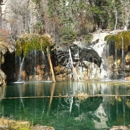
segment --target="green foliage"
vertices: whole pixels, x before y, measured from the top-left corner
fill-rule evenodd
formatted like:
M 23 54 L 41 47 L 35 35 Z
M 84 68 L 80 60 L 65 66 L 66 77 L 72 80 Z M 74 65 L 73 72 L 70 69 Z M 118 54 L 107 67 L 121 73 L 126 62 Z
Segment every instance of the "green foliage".
M 91 9 L 90 9 L 94 14 L 99 16 L 103 14 L 103 10 L 100 10 L 99 6 L 94 6 L 96 7 L 91 7 Z
M 116 45 L 117 50 L 118 49 L 121 49 L 122 45 L 122 41 L 124 44 L 124 50 L 126 51 L 127 50 L 129 45 L 130 45 L 130 31 L 124 31 L 120 32 L 116 33 L 118 34 L 112 35 L 107 35 L 104 40 L 107 41 L 107 45 L 108 44 L 112 41 L 114 41 Z
M 40 3 L 40 0 L 32 0 L 33 3 L 38 4 Z
M 86 43 L 91 42 L 91 41 L 93 37 L 93 35 L 92 34 L 88 34 L 84 36 L 84 39 Z
M 54 43 L 53 42 L 51 38 L 50 36 L 49 38 L 49 36 L 45 34 L 46 35 L 31 34 L 26 34 L 21 37 L 17 39 L 16 44 L 16 53 L 19 57 L 22 53 L 22 51 L 25 58 L 28 54 L 30 52 L 28 51 L 34 50 L 38 50 L 45 51 L 45 48 L 48 46 L 52 46 L 50 45 Z
M 61 43 L 65 44 L 69 44 L 73 42 L 76 38 L 76 35 L 74 31 L 70 25 L 68 25 L 66 26 L 61 28 L 61 33 L 60 38 L 61 36 L 60 41 Z
M 41 27 L 41 23 L 39 22 L 37 22 L 34 26 L 35 29 L 39 29 Z

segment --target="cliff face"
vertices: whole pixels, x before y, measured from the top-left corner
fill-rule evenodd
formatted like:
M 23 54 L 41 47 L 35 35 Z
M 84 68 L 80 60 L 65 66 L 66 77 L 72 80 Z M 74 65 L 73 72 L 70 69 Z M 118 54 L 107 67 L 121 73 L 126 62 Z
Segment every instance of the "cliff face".
M 2 34 L 1 32 L 0 35 L 1 33 L 0 38 L 0 87 L 2 85 L 6 85 L 5 79 L 6 81 L 6 77 L 5 73 L 1 70 L 1 66 L 4 62 L 4 56 L 8 50 L 10 54 L 11 53 L 14 52 L 15 48 L 15 46 L 8 41 L 5 40 L 4 38 L 5 38 Z
M 15 49 L 15 44 L 11 41 L 13 41 L 10 35 L 10 34 L 9 30 L 8 32 L 3 23 L 4 20 L 3 17 L 3 14 L 4 16 L 3 11 L 5 8 L 4 2 L 7 2 L 3 0 L 1 0 L 0 3 L 0 86 L 2 85 L 6 85 L 6 77 L 5 73 L 1 70 L 1 65 L 4 63 L 5 59 L 4 61 L 4 56 L 7 52 L 12 53 L 13 53 Z
M 11 0 L 0 0 L 0 86 L 6 84 L 6 77 L 5 73 L 1 70 L 1 66 L 4 62 L 4 57 L 7 52 L 10 52 L 7 54 L 13 53 L 15 50 L 15 40 L 17 36 L 17 35 L 21 35 L 23 33 L 30 32 L 28 33 L 33 33 L 34 27 L 37 21 L 36 16 L 35 2 L 34 4 L 31 0 Z
M 2 23 L 6 29 L 10 31 L 11 33 L 11 35 L 16 35 L 14 34 L 20 35 L 22 33 L 26 33 L 24 32 L 29 33 L 27 32 L 32 33 L 33 31 L 33 29 L 36 23 L 37 23 L 36 14 L 37 16 L 36 9 L 36 4 L 34 3 L 30 0 L 14 0 L 12 1 L 8 0 L 4 0 L 2 5 L 1 7 L 2 13 L 2 17 L 3 21 Z

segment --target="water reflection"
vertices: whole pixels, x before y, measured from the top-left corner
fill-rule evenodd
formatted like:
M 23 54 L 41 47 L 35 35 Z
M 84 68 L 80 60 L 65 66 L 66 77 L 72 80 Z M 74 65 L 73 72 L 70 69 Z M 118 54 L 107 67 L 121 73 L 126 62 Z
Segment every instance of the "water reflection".
M 49 125 L 52 126 L 58 130 L 82 130 L 109 129 L 116 125 L 117 126 L 122 125 L 126 126 L 130 125 L 130 90 L 129 83 L 123 83 L 101 82 L 72 82 L 44 83 L 40 83 L 13 84 L 6 87 L 5 95 L 4 99 L 0 102 L 0 112 L 3 116 L 16 119 L 28 120 L 33 122 L 35 124 Z
M 5 92 L 6 86 L 0 86 L 0 101 L 4 98 L 5 94 Z

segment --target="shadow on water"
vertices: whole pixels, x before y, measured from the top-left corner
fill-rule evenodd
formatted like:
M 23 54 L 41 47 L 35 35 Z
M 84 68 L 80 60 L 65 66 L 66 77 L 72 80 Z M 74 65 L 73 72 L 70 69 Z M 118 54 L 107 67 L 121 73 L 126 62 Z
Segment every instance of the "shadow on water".
M 114 126 L 130 126 L 130 87 L 129 83 L 107 82 L 59 82 L 55 83 L 47 82 L 49 83 L 35 82 L 36 83 L 26 82 L 28 83 L 12 84 L 5 87 L 4 88 L 0 87 L 0 95 L 3 95 L 1 99 L 0 106 L 0 112 L 1 116 L 7 117 L 12 119 L 21 120 L 28 120 L 34 124 L 38 124 L 52 126 L 57 130 L 108 130 Z

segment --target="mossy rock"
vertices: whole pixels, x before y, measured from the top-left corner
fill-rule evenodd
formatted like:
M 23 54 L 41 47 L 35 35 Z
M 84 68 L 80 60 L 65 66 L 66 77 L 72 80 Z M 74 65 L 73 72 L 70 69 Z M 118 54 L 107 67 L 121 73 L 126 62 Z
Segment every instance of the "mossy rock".
M 126 52 L 128 48 L 128 47 L 130 44 L 130 30 L 126 31 L 118 32 L 117 34 L 111 35 L 107 35 L 104 39 L 107 43 L 108 45 L 110 42 L 114 42 L 116 47 L 117 50 L 118 48 L 118 50 L 122 48 L 122 44 L 123 44 L 123 48 Z
M 44 50 L 48 47 L 46 46 L 50 46 L 53 45 L 53 41 L 51 37 L 49 36 L 51 35 L 46 34 L 42 35 L 36 34 L 27 34 L 23 35 L 17 39 L 16 44 L 16 53 L 19 57 L 23 52 L 24 57 L 26 57 L 28 55 L 29 51 L 33 50 L 37 50 L 46 51 Z

